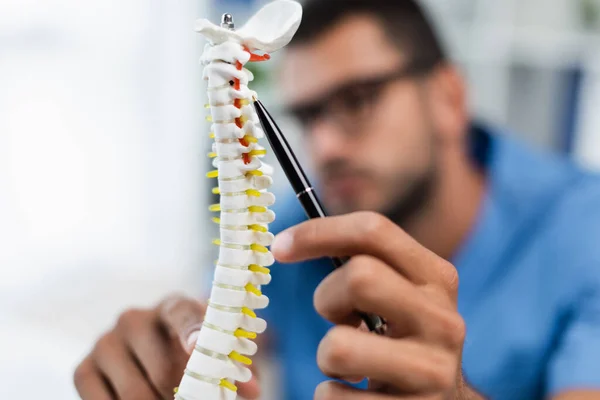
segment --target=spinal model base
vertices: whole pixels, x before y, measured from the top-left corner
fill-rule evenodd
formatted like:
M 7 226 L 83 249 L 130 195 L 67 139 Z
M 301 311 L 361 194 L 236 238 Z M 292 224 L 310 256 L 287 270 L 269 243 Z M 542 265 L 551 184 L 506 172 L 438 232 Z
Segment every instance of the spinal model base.
M 208 82 L 208 95 L 212 126 L 211 135 L 215 140 L 211 155 L 216 170 L 207 174 L 211 178 L 218 178 L 218 186 L 212 191 L 220 196 L 220 203 L 212 206 L 211 211 L 220 212 L 220 218 L 212 219 L 220 225 L 220 239 L 214 241 L 220 248 L 212 289 L 204 322 L 175 398 L 182 400 L 235 400 L 237 391 L 236 382 L 249 382 L 253 373 L 246 367 L 252 363 L 248 357 L 256 354 L 257 346 L 252 340 L 266 329 L 266 322 L 255 314 L 254 310 L 267 307 L 269 299 L 261 293 L 260 287 L 269 283 L 271 279 L 268 267 L 275 262 L 268 248 L 274 238 L 267 228 L 276 216 L 268 208 L 275 203 L 275 196 L 267 191 L 272 183 L 271 168 L 259 159 L 267 152 L 257 141 L 265 136 L 251 102 L 258 96 L 247 87 L 253 79 L 252 73 L 243 67 L 249 62 L 269 60 L 269 55 L 260 56 L 253 53 L 273 52 L 288 44 L 300 24 L 302 7 L 294 1 L 280 0 L 268 4 L 239 30 L 235 30 L 231 16 L 225 14 L 221 27 L 204 20 L 197 21 L 197 30 L 209 40 L 202 58 L 205 78 Z

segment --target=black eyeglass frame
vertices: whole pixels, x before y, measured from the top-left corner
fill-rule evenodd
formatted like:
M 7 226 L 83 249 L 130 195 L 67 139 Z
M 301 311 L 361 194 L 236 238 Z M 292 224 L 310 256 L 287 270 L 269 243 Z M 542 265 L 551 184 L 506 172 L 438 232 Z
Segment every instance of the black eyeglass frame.
M 389 84 L 400 80 L 421 78 L 427 76 L 439 66 L 440 62 L 435 62 L 422 60 L 413 62 L 404 65 L 390 73 L 381 76 L 359 79 L 348 82 L 332 90 L 323 96 L 318 101 L 308 104 L 297 105 L 289 107 L 284 110 L 285 114 L 292 116 L 295 120 L 299 121 L 305 128 L 313 122 L 321 118 L 325 115 L 333 100 L 343 98 L 344 94 L 363 89 L 368 89 L 364 92 L 370 92 L 368 101 L 375 103 L 384 88 Z

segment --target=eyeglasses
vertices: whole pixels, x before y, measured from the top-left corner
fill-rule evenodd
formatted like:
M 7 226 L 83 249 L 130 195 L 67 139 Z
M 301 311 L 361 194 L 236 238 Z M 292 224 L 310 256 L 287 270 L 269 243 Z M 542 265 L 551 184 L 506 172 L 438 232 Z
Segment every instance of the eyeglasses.
M 435 68 L 435 64 L 414 62 L 383 76 L 353 81 L 345 84 L 335 89 L 316 102 L 290 107 L 287 111 L 303 128 L 305 132 L 309 132 L 314 123 L 323 118 L 335 123 L 345 132 L 349 134 L 360 132 L 364 123 L 372 113 L 387 85 L 395 81 L 420 77 L 425 75 Z

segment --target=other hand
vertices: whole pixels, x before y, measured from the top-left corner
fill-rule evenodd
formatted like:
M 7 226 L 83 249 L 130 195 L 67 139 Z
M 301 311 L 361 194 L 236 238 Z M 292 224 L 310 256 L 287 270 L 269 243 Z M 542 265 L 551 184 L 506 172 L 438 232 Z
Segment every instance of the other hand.
M 146 310 L 134 309 L 127 311 L 120 316 L 114 328 L 100 338 L 89 355 L 80 364 L 75 371 L 74 380 L 77 391 L 83 400 L 142 400 L 159 399 L 172 400 L 174 396 L 173 390 L 180 383 L 186 364 L 195 345 L 197 334 L 205 314 L 206 306 L 195 300 L 179 296 L 173 296 L 160 303 L 156 308 Z M 256 399 L 260 393 L 257 379 L 253 378 L 250 382 L 238 385 L 239 394 L 249 399 Z

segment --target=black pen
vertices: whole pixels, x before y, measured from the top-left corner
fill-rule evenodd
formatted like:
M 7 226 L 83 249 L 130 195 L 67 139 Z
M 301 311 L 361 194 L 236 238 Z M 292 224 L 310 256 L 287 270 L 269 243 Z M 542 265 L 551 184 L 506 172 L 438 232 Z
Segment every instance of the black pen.
M 256 100 L 254 106 L 266 136 L 272 148 L 275 155 L 278 160 L 307 216 L 310 219 L 328 217 L 318 198 L 313 187 L 310 183 L 286 139 L 274 120 L 260 101 Z M 370 331 L 379 334 L 384 334 L 386 326 L 384 320 L 380 317 L 375 315 L 359 312 L 360 316 Z M 341 267 L 349 260 L 335 257 L 331 259 L 336 268 Z

